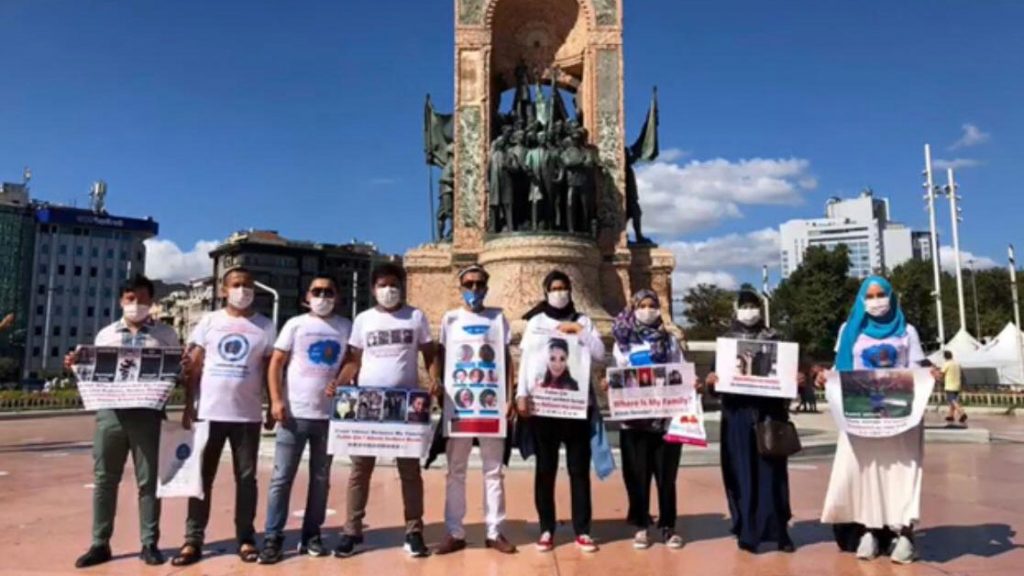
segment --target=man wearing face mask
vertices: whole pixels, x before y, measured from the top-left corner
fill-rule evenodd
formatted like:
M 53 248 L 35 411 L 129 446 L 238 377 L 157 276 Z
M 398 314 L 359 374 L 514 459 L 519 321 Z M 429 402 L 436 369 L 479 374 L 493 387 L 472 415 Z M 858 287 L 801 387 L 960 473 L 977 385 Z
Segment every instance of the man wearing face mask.
M 142 547 L 140 558 L 148 565 L 163 565 L 164 558 L 158 547 L 159 533 L 160 503 L 156 496 L 160 428 L 164 415 L 160 409 L 107 409 L 97 411 L 93 452 L 95 477 L 93 495 L 93 534 L 91 548 L 75 562 L 78 569 L 108 562 L 112 557 L 109 541 L 113 532 L 118 489 L 129 452 L 132 456 L 139 493 L 138 498 Z M 180 346 L 177 335 L 170 326 L 154 320 L 149 315 L 154 289 L 152 282 L 143 276 L 139 275 L 122 286 L 120 302 L 123 314 L 121 319 L 102 329 L 95 338 L 95 346 L 143 348 Z M 65 367 L 69 369 L 77 360 L 78 352 L 74 351 L 65 356 Z
M 309 443 L 309 483 L 298 552 L 318 557 L 329 554 L 322 542 L 320 530 L 325 518 L 332 458 L 327 452 L 329 421 L 332 402 L 326 393 L 329 384 L 338 376 L 346 346 L 351 334 L 351 322 L 335 314 L 336 285 L 332 278 L 318 275 L 311 283 L 305 298 L 311 312 L 290 319 L 284 326 L 275 344 L 268 375 L 272 416 L 279 425 L 276 436 L 274 473 L 270 483 L 264 543 L 259 560 L 260 564 L 274 564 L 283 559 L 284 528 L 288 518 L 288 505 L 292 487 L 305 447 Z M 287 365 L 287 387 L 282 377 Z
M 235 524 L 239 558 L 250 564 L 258 559 L 254 525 L 257 502 L 256 472 L 262 413 L 262 397 L 269 362 L 276 336 L 276 329 L 271 320 L 253 310 L 254 278 L 248 270 L 238 267 L 225 271 L 220 290 L 226 301 L 226 308 L 205 314 L 189 338 L 192 371 L 188 373 L 183 424 L 187 429 L 196 418 L 209 423 L 208 438 L 201 465 L 205 499 L 189 498 L 185 542 L 171 564 L 178 566 L 193 564 L 200 559 L 210 512 L 213 483 L 225 444 L 230 442 L 236 485 Z M 193 403 L 196 393 L 199 401 L 197 414 Z
M 378 306 L 358 314 L 353 324 L 348 353 L 340 375 L 327 392 L 332 395 L 337 385 L 347 385 L 358 376 L 358 387 L 419 389 L 417 354 L 422 354 L 425 366 L 430 369 L 434 361 L 435 352 L 429 324 L 422 311 L 403 304 L 401 287 L 405 279 L 405 272 L 398 264 L 386 263 L 376 267 L 370 276 Z M 350 557 L 363 539 L 363 523 L 376 458 L 353 456 L 347 491 L 347 521 L 334 555 L 340 557 Z M 423 486 L 419 458 L 398 458 L 397 467 L 401 483 L 406 529 L 405 550 L 413 557 L 426 557 L 429 553 L 423 539 Z
M 440 555 L 456 552 L 466 547 L 466 535 L 463 522 L 466 511 L 466 477 L 469 458 L 475 440 L 479 445 L 484 480 L 486 531 L 485 547 L 507 554 L 516 553 L 516 547 L 503 536 L 501 530 L 505 517 L 505 502 L 503 465 L 506 439 L 490 437 L 482 438 L 458 437 L 448 438 L 445 449 L 448 467 L 446 483 L 445 519 L 447 535 L 435 552 Z M 510 326 L 501 309 L 484 307 L 489 277 L 485 269 L 477 264 L 462 269 L 458 276 L 463 298 L 463 307 L 446 312 L 441 321 L 438 355 L 432 371 L 433 395 L 440 397 L 444 392 L 440 384 L 444 370 L 443 364 L 449 335 L 455 324 L 465 327 L 477 325 L 489 328 L 496 322 L 502 322 L 505 339 L 505 359 L 510 358 L 508 347 L 511 336 Z M 512 383 L 511 363 L 506 360 L 505 383 Z

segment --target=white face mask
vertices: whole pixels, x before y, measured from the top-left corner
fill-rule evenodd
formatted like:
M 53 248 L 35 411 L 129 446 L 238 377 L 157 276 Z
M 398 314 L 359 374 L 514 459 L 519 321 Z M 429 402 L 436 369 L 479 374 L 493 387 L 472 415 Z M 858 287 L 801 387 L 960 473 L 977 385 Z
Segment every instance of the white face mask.
M 642 324 L 647 325 L 654 325 L 661 317 L 660 309 L 654 308 L 639 308 L 634 313 L 636 320 Z
M 379 287 L 375 289 L 375 296 L 378 304 L 387 309 L 393 308 L 399 304 L 401 300 L 401 293 L 398 287 Z
M 123 307 L 123 314 L 125 319 L 131 322 L 138 323 L 145 321 L 147 317 L 148 319 L 150 307 L 147 305 L 136 303 L 125 304 Z
M 873 317 L 881 317 L 886 315 L 890 310 L 891 306 L 889 297 L 882 297 L 865 300 L 865 309 L 868 314 Z
M 736 318 L 741 323 L 748 326 L 752 326 L 758 323 L 761 318 L 761 311 L 757 308 L 741 308 L 736 311 Z
M 550 292 L 547 295 L 547 300 L 548 304 L 557 309 L 562 309 L 569 305 L 571 299 L 569 290 L 559 290 Z
M 335 305 L 335 301 L 333 298 L 317 297 L 310 298 L 310 308 L 315 315 L 323 317 L 327 316 L 333 313 Z
M 233 308 L 237 310 L 246 310 L 251 306 L 254 299 L 254 291 L 252 288 L 242 287 L 235 287 L 228 290 L 227 303 Z

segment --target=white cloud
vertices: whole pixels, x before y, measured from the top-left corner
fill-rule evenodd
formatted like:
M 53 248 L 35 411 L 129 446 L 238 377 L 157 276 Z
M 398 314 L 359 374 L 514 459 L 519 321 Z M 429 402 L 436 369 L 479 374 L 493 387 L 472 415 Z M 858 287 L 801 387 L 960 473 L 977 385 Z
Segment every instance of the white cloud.
M 196 242 L 191 250 L 184 252 L 172 240 L 153 238 L 145 241 L 147 251 L 146 262 L 146 275 L 152 279 L 158 279 L 167 282 L 181 282 L 200 277 L 211 275 L 213 271 L 213 264 L 209 254 L 220 242 L 201 240 Z
M 965 270 L 970 268 L 968 262 L 972 260 L 974 268 L 979 270 L 999 267 L 1001 265 L 989 257 L 976 255 L 968 251 L 960 250 L 962 268 Z M 939 257 L 940 263 L 943 269 L 951 273 L 955 273 L 955 259 L 956 253 L 952 246 L 944 245 L 940 249 Z
M 741 205 L 795 205 L 801 202 L 803 193 L 816 187 L 818 182 L 809 172 L 810 162 L 800 158 L 779 159 L 743 159 L 735 162 L 719 158 L 708 160 L 693 160 L 681 165 L 663 159 L 637 168 L 637 182 L 640 202 L 644 212 L 644 228 L 655 234 L 676 236 L 716 226 L 723 220 L 742 218 Z
M 676 148 L 671 148 L 666 150 L 660 151 L 658 158 L 658 161 L 665 162 L 673 162 L 689 156 L 690 152 Z
M 970 123 L 966 123 L 962 125 L 963 134 L 958 140 L 948 147 L 949 150 L 954 150 L 962 148 L 972 147 L 987 142 L 990 138 L 992 134 L 984 132 L 974 124 Z
M 678 271 L 673 274 L 673 289 L 676 297 L 682 297 L 691 288 L 701 284 L 705 284 L 714 285 L 727 290 L 735 290 L 740 286 L 740 282 L 731 274 L 727 272 L 719 270 L 702 270 L 700 271 L 688 271 L 682 272 Z
M 672 251 L 676 258 L 676 271 L 695 270 L 707 270 L 713 268 L 759 268 L 766 264 L 773 267 L 778 265 L 780 258 L 779 246 L 780 232 L 772 227 L 743 234 L 732 234 L 691 242 L 681 241 L 668 243 L 663 246 Z
M 958 170 L 980 166 L 982 162 L 976 159 L 964 158 L 955 158 L 950 160 L 944 159 L 934 159 L 932 163 L 933 170 L 942 171 L 951 168 L 954 170 Z

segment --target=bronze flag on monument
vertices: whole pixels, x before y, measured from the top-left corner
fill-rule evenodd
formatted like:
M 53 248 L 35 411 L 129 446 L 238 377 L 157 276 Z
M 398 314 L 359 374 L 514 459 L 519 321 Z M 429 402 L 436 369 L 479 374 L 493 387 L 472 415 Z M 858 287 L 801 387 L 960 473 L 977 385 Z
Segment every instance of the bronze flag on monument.
M 657 88 L 655 87 L 652 94 L 652 98 L 648 113 L 641 133 L 637 140 L 630 148 L 630 157 L 636 162 L 642 161 L 647 162 L 655 160 L 659 153 L 658 125 L 659 121 L 657 95 Z
M 427 164 L 443 168 L 447 163 L 446 146 L 453 141 L 452 114 L 440 114 L 435 112 L 429 94 L 426 97 L 424 117 L 424 149 Z

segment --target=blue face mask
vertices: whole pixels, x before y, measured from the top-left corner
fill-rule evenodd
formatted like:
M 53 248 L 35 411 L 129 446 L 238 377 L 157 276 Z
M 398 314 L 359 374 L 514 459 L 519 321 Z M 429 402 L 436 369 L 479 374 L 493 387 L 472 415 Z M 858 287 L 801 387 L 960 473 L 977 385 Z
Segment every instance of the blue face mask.
M 486 290 L 480 291 L 479 292 L 472 290 L 463 290 L 462 294 L 464 301 L 471 309 L 476 310 L 482 309 L 487 292 Z

